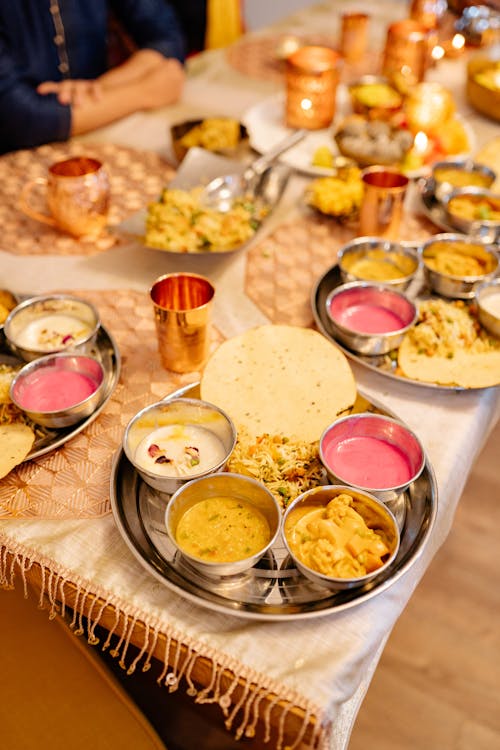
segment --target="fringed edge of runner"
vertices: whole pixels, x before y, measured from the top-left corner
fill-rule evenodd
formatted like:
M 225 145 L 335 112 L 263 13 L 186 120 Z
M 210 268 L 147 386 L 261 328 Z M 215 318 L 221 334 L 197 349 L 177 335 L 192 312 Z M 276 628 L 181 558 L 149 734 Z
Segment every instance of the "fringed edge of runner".
M 90 645 L 97 646 L 101 642 L 95 633 L 108 606 L 114 610 L 114 623 L 102 626 L 108 633 L 100 648 L 118 659 L 119 666 L 130 675 L 139 667 L 146 673 L 151 667 L 153 658 L 157 659 L 162 667 L 157 683 L 174 692 L 185 682 L 187 694 L 200 704 L 218 704 L 224 716 L 226 729 L 237 739 L 255 737 L 259 717 L 264 723 L 264 743 L 270 742 L 272 735 L 272 711 L 280 710 L 275 750 L 296 750 L 303 741 L 313 716 L 315 720 L 307 746 L 313 750 L 328 750 L 331 731 L 331 721 L 322 719 L 319 708 L 280 683 L 201 643 L 183 636 L 137 608 L 131 607 L 117 597 L 69 573 L 61 566 L 37 554 L 22 545 L 3 538 L 0 533 L 0 589 L 14 589 L 16 576 L 20 575 L 26 599 L 29 591 L 27 573 L 35 566 L 40 568 L 41 581 L 38 606 L 48 610 L 49 620 L 59 616 L 65 618 L 75 635 L 85 637 Z M 304 712 L 301 726 L 292 744 L 285 744 L 286 716 L 297 706 Z M 200 688 L 195 685 L 194 674 L 198 659 L 209 662 L 212 670 L 209 684 Z M 128 658 L 129 647 L 137 624 L 143 629 L 143 642 L 136 655 Z M 67 602 L 66 586 L 76 587 L 71 608 Z M 165 638 L 163 657 L 158 654 L 159 644 Z M 268 702 L 264 710 L 260 710 L 261 704 L 266 698 Z M 119 642 L 112 645 L 114 635 Z

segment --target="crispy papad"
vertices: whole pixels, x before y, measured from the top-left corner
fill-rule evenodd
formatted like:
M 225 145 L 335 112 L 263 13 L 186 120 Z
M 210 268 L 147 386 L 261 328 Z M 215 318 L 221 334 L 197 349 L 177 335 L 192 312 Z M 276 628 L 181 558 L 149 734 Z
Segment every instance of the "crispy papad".
M 200 387 L 202 399 L 216 404 L 232 418 L 237 428 L 243 428 L 254 438 L 266 433 L 285 436 L 307 442 L 319 440 L 322 432 L 339 414 L 352 407 L 357 393 L 355 380 L 346 357 L 322 335 L 314 330 L 284 325 L 264 325 L 250 330 L 221 344 L 209 360 L 202 375 Z
M 13 424 L 0 425 L 0 478 L 6 476 L 12 469 L 23 461 L 29 453 L 34 442 L 35 436 L 34 432 L 29 426 L 18 423 L 11 423 Z
M 479 388 L 500 385 L 500 341 L 486 332 L 480 325 L 472 308 L 462 301 L 448 301 L 441 299 L 430 299 L 419 303 L 419 319 L 414 327 L 409 330 L 399 348 L 398 355 L 398 365 L 403 375 L 411 379 L 434 384 L 467 388 Z

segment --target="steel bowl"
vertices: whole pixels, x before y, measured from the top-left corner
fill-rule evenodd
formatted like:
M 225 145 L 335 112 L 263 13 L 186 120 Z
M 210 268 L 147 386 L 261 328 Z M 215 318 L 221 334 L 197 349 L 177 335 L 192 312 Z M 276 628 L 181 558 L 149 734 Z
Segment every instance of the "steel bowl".
M 173 398 L 157 402 L 142 409 L 129 422 L 124 433 L 122 443 L 125 454 L 145 483 L 161 493 L 172 494 L 189 481 L 224 469 L 236 443 L 236 430 L 232 421 L 226 413 L 217 406 L 202 400 L 186 398 Z M 137 459 L 137 449 L 141 442 L 157 429 L 172 425 L 195 426 L 204 428 L 222 444 L 224 454 L 222 459 L 217 461 L 207 469 L 198 472 L 194 467 L 192 473 L 180 476 L 175 473 L 167 474 L 163 464 L 159 464 L 157 472 L 150 470 L 139 463 Z
M 500 338 L 500 278 L 485 282 L 477 286 L 475 290 L 475 300 L 477 305 L 478 319 L 483 327 L 496 337 Z M 494 297 L 497 302 L 495 307 L 490 306 Z
M 399 550 L 400 538 L 399 528 L 395 518 L 391 511 L 372 494 L 344 485 L 329 485 L 313 488 L 300 495 L 288 506 L 283 519 L 283 534 L 284 542 L 290 556 L 298 570 L 308 579 L 321 587 L 332 590 L 341 590 L 364 586 L 386 572 L 394 561 Z M 390 552 L 382 566 L 361 576 L 349 578 L 336 577 L 324 574 L 304 563 L 296 553 L 294 542 L 294 530 L 297 520 L 305 513 L 326 507 L 331 500 L 341 494 L 348 494 L 353 498 L 355 510 L 364 517 L 366 524 L 378 532 L 383 529 Z
M 338 253 L 337 259 L 342 280 L 348 282 L 361 280 L 380 283 L 395 290 L 404 291 L 415 277 L 419 269 L 420 264 L 418 256 L 414 250 L 402 246 L 401 244 L 377 237 L 358 237 L 341 248 Z M 367 278 L 374 275 L 364 272 L 360 268 L 358 273 L 356 266 L 359 266 L 359 261 L 369 261 L 380 262 L 380 278 Z M 382 278 L 384 266 L 398 269 L 400 274 L 399 278 Z
M 56 294 L 33 297 L 22 302 L 13 309 L 5 321 L 4 330 L 6 341 L 9 347 L 16 355 L 29 362 L 39 357 L 63 351 L 76 351 L 80 353 L 89 352 L 96 338 L 100 323 L 99 313 L 91 303 L 77 297 L 66 294 Z M 76 319 L 82 324 L 82 334 L 74 338 L 70 338 L 65 342 L 54 344 L 29 345 L 23 342 L 28 326 L 32 326 L 44 318 L 52 315 L 67 315 Z
M 442 203 L 447 222 L 456 229 L 463 233 L 474 237 L 486 243 L 496 244 L 500 239 L 500 219 L 467 218 L 459 215 L 453 210 L 453 203 L 455 198 L 464 197 L 468 197 L 470 201 L 478 202 L 483 198 L 487 200 L 494 201 L 500 211 L 500 194 L 490 190 L 474 187 L 468 187 L 454 189 L 450 194 L 446 196 Z
M 171 497 L 166 509 L 165 521 L 168 534 L 172 542 L 189 564 L 207 576 L 229 576 L 241 573 L 254 566 L 263 555 L 269 550 L 276 540 L 281 530 L 282 513 L 279 504 L 272 494 L 263 484 L 248 476 L 230 473 L 216 473 L 188 482 Z M 264 515 L 269 526 L 270 536 L 268 543 L 251 556 L 227 562 L 209 561 L 186 552 L 177 538 L 177 530 L 180 520 L 188 510 L 204 499 L 218 497 L 228 497 L 244 500 L 253 506 Z M 207 532 L 207 545 L 210 540 Z
M 430 188 L 437 200 L 442 201 L 454 190 L 460 187 L 469 187 L 474 186 L 486 189 L 490 189 L 496 178 L 496 174 L 492 169 L 485 165 L 469 160 L 463 160 L 451 161 L 438 161 L 432 166 Z M 476 180 L 479 180 L 481 184 L 477 184 Z
M 329 293 L 326 300 L 326 311 L 333 335 L 350 349 L 364 355 L 375 356 L 385 354 L 398 347 L 407 331 L 417 322 L 418 312 L 416 305 L 402 292 L 390 289 L 382 284 L 377 284 L 359 281 L 355 281 L 338 286 Z M 362 331 L 349 327 L 344 319 L 362 304 L 375 308 L 380 308 L 400 318 L 401 324 L 396 330 L 383 332 L 375 331 Z
M 94 357 L 67 352 L 40 357 L 24 365 L 14 377 L 10 386 L 10 398 L 14 404 L 36 423 L 49 428 L 58 429 L 73 425 L 90 416 L 101 403 L 106 382 L 103 367 L 100 361 Z M 61 399 L 64 395 L 65 405 L 55 409 L 44 409 L 42 401 L 37 409 L 33 404 L 33 393 L 35 388 L 40 398 L 42 381 L 49 371 L 58 378 L 59 385 L 58 392 Z M 92 383 L 94 389 L 86 398 L 70 401 L 70 395 L 66 395 L 67 380 L 65 378 L 67 373 L 76 373 Z
M 416 434 L 398 420 L 386 416 L 369 413 L 359 413 L 340 418 L 327 427 L 321 436 L 319 449 L 320 459 L 331 482 L 348 485 L 373 494 L 379 501 L 391 504 L 391 509 L 397 516 L 399 509 L 398 503 L 400 497 L 421 474 L 425 465 L 425 456 L 423 447 Z M 361 448 L 362 444 L 356 445 L 360 438 L 370 440 L 368 446 L 379 440 L 387 450 L 387 464 L 382 463 L 377 466 L 377 471 L 393 472 L 397 461 L 404 466 L 406 476 L 404 480 L 397 483 L 370 482 L 371 473 L 370 469 L 361 456 L 354 473 L 345 458 L 345 452 L 350 444 L 352 452 L 356 447 Z M 363 482 L 353 480 L 361 475 L 366 478 Z
M 498 270 L 499 264 L 498 256 L 493 246 L 489 246 L 477 239 L 468 235 L 449 233 L 435 235 L 425 242 L 419 249 L 419 253 L 427 282 L 432 290 L 446 298 L 473 299 L 477 285 L 494 277 Z M 458 247 L 465 245 L 469 248 L 470 252 L 484 259 L 485 267 L 485 273 L 480 275 L 466 276 L 449 273 L 434 268 L 430 265 L 437 249 L 443 247 L 443 243 L 452 250 L 454 245 Z

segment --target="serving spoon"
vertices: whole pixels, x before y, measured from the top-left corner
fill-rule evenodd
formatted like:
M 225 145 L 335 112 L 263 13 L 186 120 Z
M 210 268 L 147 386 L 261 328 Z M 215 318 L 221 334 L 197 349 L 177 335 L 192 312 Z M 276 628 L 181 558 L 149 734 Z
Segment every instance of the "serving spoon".
M 252 161 L 241 174 L 234 173 L 221 176 L 210 181 L 204 188 L 199 201 L 207 207 L 226 213 L 232 206 L 235 199 L 240 195 L 249 194 L 255 195 L 261 178 L 273 161 L 279 156 L 303 139 L 309 131 L 304 128 L 293 132 L 279 142 L 265 154 Z

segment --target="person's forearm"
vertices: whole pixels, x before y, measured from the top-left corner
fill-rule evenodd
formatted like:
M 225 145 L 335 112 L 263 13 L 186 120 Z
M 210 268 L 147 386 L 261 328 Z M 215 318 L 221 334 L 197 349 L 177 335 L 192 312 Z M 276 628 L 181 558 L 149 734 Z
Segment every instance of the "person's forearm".
M 131 55 L 125 62 L 118 66 L 109 70 L 97 79 L 102 88 L 108 88 L 130 83 L 135 81 L 164 60 L 163 55 L 155 50 L 151 49 L 141 49 Z
M 184 72 L 180 63 L 176 60 L 166 60 L 162 57 L 163 63 L 156 66 L 149 72 L 131 83 L 102 89 L 102 93 L 99 99 L 91 98 L 86 99 L 81 105 L 72 107 L 72 116 L 71 135 L 79 135 L 109 124 L 137 111 L 146 110 L 171 104 L 177 101 L 181 95 L 184 81 Z

